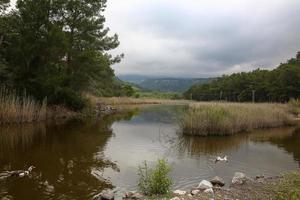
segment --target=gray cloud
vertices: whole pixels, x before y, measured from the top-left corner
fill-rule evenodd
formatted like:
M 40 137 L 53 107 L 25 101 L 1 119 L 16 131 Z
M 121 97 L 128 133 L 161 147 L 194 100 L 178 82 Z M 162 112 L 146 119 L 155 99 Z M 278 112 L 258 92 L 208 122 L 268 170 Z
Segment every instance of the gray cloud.
M 110 0 L 106 11 L 107 23 L 111 30 L 119 34 L 121 43 L 120 48 L 112 53 L 125 52 L 125 58 L 120 64 L 113 66 L 117 74 L 139 74 L 173 76 L 188 76 L 192 77 L 203 76 L 213 76 L 240 71 L 248 71 L 258 67 L 265 68 L 272 68 L 291 57 L 300 49 L 300 28 L 299 24 L 300 14 L 300 1 L 296 0 L 230 0 L 226 1 L 218 0 L 207 1 L 187 0 L 154 0 L 150 1 L 132 0 L 121 1 L 115 0 Z
M 111 28 L 111 33 L 115 32 L 119 34 L 121 45 L 117 50 L 112 51 L 113 54 L 124 53 L 125 57 L 121 63 L 113 66 L 117 74 L 138 74 L 147 75 L 199 77 L 204 76 L 215 76 L 227 73 L 252 70 L 258 67 L 263 68 L 273 68 L 296 54 L 300 49 L 300 28 L 299 24 L 300 14 L 300 0 L 294 0 L 190 0 L 108 0 L 108 6 L 105 14 L 107 21 L 107 26 Z

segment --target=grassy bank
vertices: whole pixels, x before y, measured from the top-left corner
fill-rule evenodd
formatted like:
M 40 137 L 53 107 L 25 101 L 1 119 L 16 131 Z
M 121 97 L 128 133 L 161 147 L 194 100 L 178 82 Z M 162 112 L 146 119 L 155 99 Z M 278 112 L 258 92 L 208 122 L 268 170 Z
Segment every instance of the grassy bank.
M 0 89 L 0 124 L 11 123 L 21 123 L 38 121 L 42 121 L 46 119 L 46 100 L 45 100 L 41 103 L 40 103 L 36 101 L 25 93 L 21 94 L 23 95 L 18 95 L 16 91 L 3 87 L 1 88 Z
M 290 112 L 290 106 L 285 104 L 274 104 L 262 103 L 258 104 L 246 103 L 222 103 L 216 102 L 204 103 L 192 103 L 182 118 L 179 123 L 184 134 L 191 135 L 207 136 L 208 135 L 231 135 L 235 133 L 250 131 L 257 129 L 279 127 L 293 124 L 294 117 Z
M 296 171 L 294 172 L 290 172 L 283 174 L 282 178 L 281 178 L 277 181 L 274 182 L 267 186 L 269 187 L 266 188 L 270 189 L 274 196 L 274 199 L 279 200 L 287 200 L 285 199 L 294 200 L 299 200 L 300 198 L 300 171 Z

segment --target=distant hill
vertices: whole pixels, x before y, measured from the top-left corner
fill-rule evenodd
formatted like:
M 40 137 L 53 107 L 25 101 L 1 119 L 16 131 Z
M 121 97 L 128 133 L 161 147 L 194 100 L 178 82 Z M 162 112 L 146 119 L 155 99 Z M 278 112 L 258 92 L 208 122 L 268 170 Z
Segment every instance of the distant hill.
M 190 88 L 192 85 L 196 84 L 200 84 L 209 82 L 212 79 L 208 78 L 197 78 L 193 79 L 183 78 L 159 78 L 155 79 L 147 79 L 138 84 L 141 87 L 150 90 L 158 91 L 163 92 L 183 92 Z
M 132 75 L 125 75 L 121 76 L 117 76 L 120 77 L 118 78 L 126 82 L 134 83 L 136 85 L 146 90 L 164 92 L 183 92 L 189 89 L 192 85 L 206 83 L 212 80 L 212 78 L 170 78 L 152 77 L 148 76 Z
M 118 75 L 118 78 L 123 81 L 126 82 L 137 84 L 139 84 L 144 81 L 148 79 L 159 78 L 161 77 L 152 76 L 140 75 L 132 75 L 128 74 L 130 75 Z

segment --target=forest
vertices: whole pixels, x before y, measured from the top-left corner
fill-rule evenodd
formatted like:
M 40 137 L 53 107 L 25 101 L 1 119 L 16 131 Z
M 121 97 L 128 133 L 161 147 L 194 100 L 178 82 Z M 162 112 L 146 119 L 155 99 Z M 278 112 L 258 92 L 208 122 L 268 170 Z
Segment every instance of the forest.
M 71 1 L 57 0 L 18 0 L 16 4 L 16 8 L 9 7 L 9 0 L 0 0 L 0 81 L 1 87 L 11 88 L 22 94 L 25 92 L 40 102 L 47 97 L 47 103 L 64 105 L 75 110 L 80 110 L 85 106 L 86 100 L 82 94 L 86 92 L 93 93 L 102 96 L 121 96 L 126 95 L 126 88 L 121 82 L 116 79 L 111 65 L 121 61 L 123 55 L 112 56 L 109 51 L 118 47 L 119 43 L 118 34 L 110 34 L 109 28 L 105 27 L 105 18 L 103 14 L 106 7 L 106 0 L 91 0 L 85 1 L 75 0 Z
M 276 68 L 272 70 L 266 70 L 258 69 L 248 72 L 235 73 L 231 75 L 224 75 L 206 84 L 196 84 L 184 93 L 184 97 L 187 99 L 191 99 L 199 101 L 212 101 L 219 100 L 237 102 L 248 102 L 252 101 L 259 102 L 286 102 L 293 98 L 296 99 L 300 97 L 300 52 L 298 52 L 295 58 L 291 58 L 286 62 L 281 64 Z

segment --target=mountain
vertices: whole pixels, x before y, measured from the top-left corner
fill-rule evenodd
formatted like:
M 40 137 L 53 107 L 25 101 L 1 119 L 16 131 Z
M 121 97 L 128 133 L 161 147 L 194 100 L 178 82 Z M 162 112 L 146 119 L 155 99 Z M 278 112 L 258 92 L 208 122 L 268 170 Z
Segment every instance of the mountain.
M 125 82 L 133 83 L 135 84 L 139 84 L 144 81 L 148 79 L 159 78 L 161 78 L 157 76 L 153 76 L 139 75 L 134 75 L 128 74 L 130 75 L 118 75 L 117 77 L 121 80 Z
M 192 85 L 196 84 L 200 84 L 209 82 L 212 79 L 208 78 L 157 78 L 155 79 L 147 79 L 139 83 L 138 85 L 143 88 L 150 90 L 164 92 L 183 92 L 190 88 Z
M 212 78 L 167 78 L 150 76 L 136 75 L 121 75 L 117 77 L 122 81 L 132 83 L 136 85 L 145 90 L 164 92 L 183 92 L 189 89 L 192 85 L 206 83 L 212 80 Z

